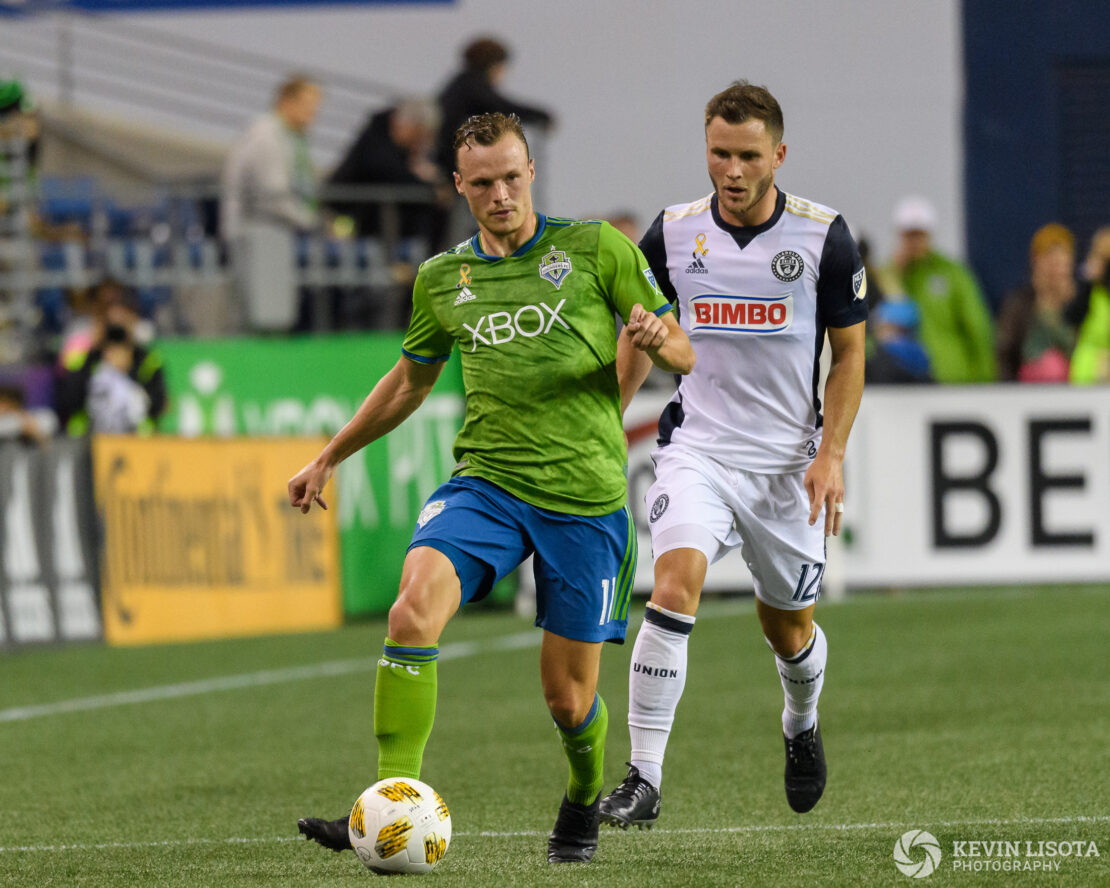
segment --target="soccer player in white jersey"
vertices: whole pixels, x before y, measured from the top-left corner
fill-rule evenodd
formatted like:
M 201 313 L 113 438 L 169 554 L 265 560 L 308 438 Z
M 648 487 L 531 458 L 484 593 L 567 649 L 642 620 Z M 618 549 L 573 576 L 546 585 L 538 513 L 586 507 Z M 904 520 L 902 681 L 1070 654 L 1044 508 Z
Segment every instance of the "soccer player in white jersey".
M 652 825 L 658 816 L 664 752 L 686 677 L 687 647 L 708 565 L 738 546 L 754 577 L 757 616 L 775 659 L 784 692 L 785 790 L 794 811 L 810 811 L 824 792 L 826 768 L 817 711 L 827 656 L 826 636 L 812 619 L 825 567 L 825 537 L 839 532 L 844 500 L 842 461 L 864 382 L 866 281 L 858 249 L 838 212 L 778 190 L 774 175 L 786 158 L 781 107 L 767 90 L 740 80 L 709 100 L 705 115 L 708 171 L 715 190 L 710 196 L 661 211 L 640 244 L 663 291 L 675 305 L 697 355 L 696 367 L 680 384 L 660 419 L 655 481 L 647 495 L 655 568 L 654 588 L 633 651 L 629 681 L 630 768 L 626 779 L 600 803 L 602 821 L 620 827 Z M 633 392 L 649 369 L 647 361 L 624 348 L 617 359 L 624 392 Z M 817 395 L 820 353 L 827 332 L 832 354 L 823 411 Z

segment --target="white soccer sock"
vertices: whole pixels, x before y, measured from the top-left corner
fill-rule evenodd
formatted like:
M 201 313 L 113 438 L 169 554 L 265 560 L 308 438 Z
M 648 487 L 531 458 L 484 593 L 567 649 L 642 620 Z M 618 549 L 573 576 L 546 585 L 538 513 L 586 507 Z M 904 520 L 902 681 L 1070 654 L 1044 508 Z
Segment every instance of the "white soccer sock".
M 792 738 L 813 727 L 816 722 L 818 699 L 823 685 L 827 656 L 827 643 L 823 630 L 814 622 L 813 633 L 807 645 L 792 658 L 784 658 L 775 653 L 776 663 L 785 695 L 785 705 L 782 715 L 783 732 L 786 736 Z
M 688 639 L 696 617 L 668 610 L 653 603 L 649 603 L 634 646 L 629 672 L 629 711 L 628 720 L 631 743 L 631 761 L 643 778 L 658 788 L 661 784 L 662 764 L 675 713 L 686 680 Z

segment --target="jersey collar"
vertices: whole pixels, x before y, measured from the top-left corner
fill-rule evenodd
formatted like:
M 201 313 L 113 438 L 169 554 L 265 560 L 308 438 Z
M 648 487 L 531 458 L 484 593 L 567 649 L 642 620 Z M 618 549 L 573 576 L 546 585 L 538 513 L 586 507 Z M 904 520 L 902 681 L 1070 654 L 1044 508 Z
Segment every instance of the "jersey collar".
M 477 257 L 492 262 L 507 258 L 512 258 L 524 255 L 536 244 L 545 231 L 547 218 L 544 214 L 536 212 L 537 221 L 535 233 L 528 241 L 520 246 L 512 253 L 505 257 L 487 254 L 481 249 L 480 234 L 476 233 L 471 240 L 472 249 Z
M 774 210 L 770 218 L 765 222 L 756 226 L 741 226 L 733 225 L 724 220 L 720 214 L 718 206 L 718 198 L 716 193 L 712 194 L 711 203 L 712 216 L 717 226 L 730 234 L 741 249 L 745 247 L 759 234 L 772 228 L 779 220 L 785 210 L 786 200 L 786 194 L 776 187 L 777 196 Z

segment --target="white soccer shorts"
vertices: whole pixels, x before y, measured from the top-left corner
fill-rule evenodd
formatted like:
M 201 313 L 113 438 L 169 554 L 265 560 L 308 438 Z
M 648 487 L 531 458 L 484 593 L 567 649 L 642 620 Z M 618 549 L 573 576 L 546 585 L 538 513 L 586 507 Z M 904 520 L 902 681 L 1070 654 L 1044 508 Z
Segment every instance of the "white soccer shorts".
M 672 443 L 653 452 L 657 478 L 645 497 L 652 539 L 653 557 L 657 560 L 664 552 L 679 548 L 694 548 L 704 553 L 710 565 L 738 546 L 754 580 L 756 597 L 771 607 L 793 611 L 813 605 L 819 595 L 826 559 L 823 511 L 813 526 L 808 525 L 810 502 L 804 486 L 804 472 L 763 474 L 731 468 Z

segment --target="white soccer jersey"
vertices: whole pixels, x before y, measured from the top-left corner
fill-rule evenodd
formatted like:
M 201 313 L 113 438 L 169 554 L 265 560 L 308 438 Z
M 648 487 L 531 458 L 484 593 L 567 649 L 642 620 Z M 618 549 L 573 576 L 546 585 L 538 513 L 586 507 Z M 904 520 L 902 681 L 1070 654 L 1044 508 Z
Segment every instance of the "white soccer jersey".
M 655 220 L 640 244 L 664 293 L 676 304 L 681 325 L 689 336 L 698 360 L 691 374 L 679 378 L 678 390 L 660 418 L 660 445 L 680 444 L 711 456 L 727 466 L 763 473 L 793 472 L 807 468 L 820 445 L 822 421 L 818 396 L 819 360 L 826 327 L 849 327 L 866 319 L 866 283 L 860 254 L 843 218 L 835 211 L 779 191 L 774 213 L 766 223 L 751 227 L 732 226 L 720 217 L 715 194 L 692 203 L 668 207 Z

